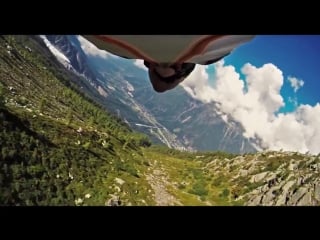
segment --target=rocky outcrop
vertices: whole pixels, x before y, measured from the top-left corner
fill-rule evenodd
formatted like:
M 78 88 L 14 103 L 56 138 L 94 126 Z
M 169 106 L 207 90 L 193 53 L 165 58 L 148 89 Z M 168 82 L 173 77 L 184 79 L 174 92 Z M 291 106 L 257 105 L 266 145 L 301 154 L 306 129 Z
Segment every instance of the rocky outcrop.
M 320 188 L 319 177 L 316 172 L 320 159 L 312 156 L 310 161 L 310 156 L 294 153 L 278 152 L 276 157 L 275 155 L 268 153 L 257 153 L 258 157 L 262 160 L 261 163 L 267 168 L 272 171 L 266 172 L 266 171 L 258 173 L 252 176 L 248 175 L 249 183 L 254 184 L 260 183 L 262 186 L 246 193 L 243 197 L 247 199 L 245 205 L 286 206 L 302 206 L 319 205 L 320 195 Z M 256 171 L 258 171 L 259 167 L 256 167 Z M 292 155 L 294 158 L 289 159 Z M 256 190 L 260 188 L 260 192 Z M 263 156 L 264 154 L 269 156 Z M 243 173 L 243 170 L 239 172 Z M 239 175 L 244 176 L 244 174 Z
M 320 160 L 319 156 L 313 156 L 290 152 L 279 152 L 268 151 L 250 155 L 239 156 L 226 160 L 215 160 L 205 165 L 210 172 L 214 172 L 216 177 L 223 175 L 224 179 L 231 179 L 230 189 L 237 189 L 236 198 L 230 200 L 238 201 L 241 200 L 244 205 L 251 206 L 311 206 L 320 204 L 320 182 L 318 170 L 320 165 Z

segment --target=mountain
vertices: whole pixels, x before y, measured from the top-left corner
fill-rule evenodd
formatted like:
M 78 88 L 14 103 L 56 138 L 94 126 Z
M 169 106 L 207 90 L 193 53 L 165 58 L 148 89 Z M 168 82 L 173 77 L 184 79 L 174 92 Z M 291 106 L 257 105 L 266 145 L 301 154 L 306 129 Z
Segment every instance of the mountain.
M 163 126 L 145 109 L 143 105 L 136 101 L 132 96 L 131 90 L 135 88 L 124 78 L 133 71 L 138 78 L 146 73 L 138 69 L 131 63 L 121 58 L 112 59 L 111 61 L 106 61 L 98 56 L 85 56 L 78 39 L 74 36 L 60 36 L 50 35 L 50 37 L 42 37 L 51 51 L 64 66 L 81 77 L 76 82 L 82 89 L 90 97 L 104 106 L 109 110 L 126 121 L 131 127 L 139 130 L 149 135 L 155 143 L 164 143 L 171 147 L 184 149 L 183 144 L 179 142 L 174 134 L 169 131 Z M 141 125 L 146 127 L 141 129 Z M 85 66 L 80 69 L 79 66 Z M 90 87 L 87 86 L 89 82 Z
M 94 55 L 86 53 L 82 50 L 88 43 L 84 39 L 80 44 L 78 36 L 63 36 L 51 35 L 46 37 L 49 42 L 59 51 L 59 53 L 53 52 L 58 58 L 62 53 L 67 59 L 71 66 L 70 69 L 79 74 L 86 77 L 81 80 L 98 83 L 93 85 L 97 91 L 91 91 L 92 98 L 105 91 L 105 99 L 101 99 L 100 103 L 123 119 L 133 128 L 149 135 L 154 143 L 163 143 L 170 147 L 179 149 L 200 150 L 218 150 L 236 153 L 255 152 L 256 150 L 254 143 L 243 137 L 243 129 L 241 125 L 235 121 L 229 116 L 227 121 L 222 119 L 217 108 L 214 103 L 205 104 L 193 98 L 180 86 L 175 89 L 166 93 L 159 94 L 153 91 L 148 79 L 146 71 L 141 69 L 134 64 L 134 61 L 112 56 L 102 57 L 98 54 Z
M 66 57 L 66 61 L 65 65 L 67 68 L 80 75 L 85 76 L 86 80 L 88 80 L 93 86 L 97 88 L 99 87 L 99 83 L 97 81 L 97 77 L 96 75 L 86 61 L 86 57 L 81 48 L 78 46 L 72 43 L 70 39 L 71 37 L 66 35 L 62 36 L 52 35 L 48 35 L 46 36 L 41 36 L 44 41 L 46 42 L 46 40 L 50 42 L 55 46 L 59 46 L 58 52 L 59 51 L 61 51 L 64 55 Z M 60 56 L 58 55 L 56 54 L 56 56 Z
M 320 205 L 320 156 L 287 152 L 277 152 L 269 151 L 247 154 L 234 154 L 222 152 L 180 151 L 166 147 L 154 145 L 150 146 L 151 142 L 146 136 L 133 130 L 123 121 L 110 113 L 102 106 L 83 93 L 83 89 L 75 83 L 83 80 L 81 76 L 61 67 L 60 63 L 51 54 L 45 44 L 36 37 L 30 36 L 0 36 L 0 205 L 9 206 L 98 206 L 203 205 L 210 206 L 215 205 L 275 205 L 279 206 Z

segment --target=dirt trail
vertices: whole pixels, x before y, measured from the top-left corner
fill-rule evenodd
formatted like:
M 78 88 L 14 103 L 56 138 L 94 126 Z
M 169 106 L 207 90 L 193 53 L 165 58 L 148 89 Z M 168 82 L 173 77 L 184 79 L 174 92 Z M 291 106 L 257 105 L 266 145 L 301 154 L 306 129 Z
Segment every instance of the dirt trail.
M 167 191 L 166 187 L 171 184 L 167 179 L 165 172 L 159 169 L 151 169 L 152 172 L 146 175 L 146 178 L 153 189 L 155 193 L 154 195 L 157 207 L 158 206 L 169 206 L 182 205 L 176 198 Z

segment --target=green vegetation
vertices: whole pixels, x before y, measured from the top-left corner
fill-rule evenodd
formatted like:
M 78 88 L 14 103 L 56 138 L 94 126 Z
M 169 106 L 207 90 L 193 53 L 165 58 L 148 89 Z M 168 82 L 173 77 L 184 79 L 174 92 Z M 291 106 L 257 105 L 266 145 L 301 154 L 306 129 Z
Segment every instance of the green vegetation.
M 0 38 L 0 133 L 0 182 L 1 186 L 0 197 L 0 205 L 104 205 L 113 193 L 119 195 L 123 204 L 144 205 L 139 200 L 144 200 L 146 204 L 154 204 L 153 200 L 147 194 L 147 188 L 140 188 L 139 193 L 131 192 L 138 186 L 148 186 L 145 179 L 139 177 L 139 169 L 147 168 L 143 163 L 143 156 L 140 148 L 151 144 L 146 136 L 132 131 L 121 121 L 88 99 L 78 91 L 75 85 L 70 88 L 70 83 L 66 85 L 66 76 L 47 63 L 45 57 L 35 51 L 29 52 L 24 46 L 37 49 L 37 42 L 27 37 L 19 36 L 15 37 L 4 36 Z M 125 179 L 121 186 L 115 182 L 115 178 Z M 77 198 L 81 200 L 76 203 Z M 6 104 L 4 98 L 8 100 Z
M 4 106 L 4 102 L 5 104 L 4 100 L 5 102 L 4 97 L 4 92 L 2 84 L 0 82 L 0 108 L 3 108 Z

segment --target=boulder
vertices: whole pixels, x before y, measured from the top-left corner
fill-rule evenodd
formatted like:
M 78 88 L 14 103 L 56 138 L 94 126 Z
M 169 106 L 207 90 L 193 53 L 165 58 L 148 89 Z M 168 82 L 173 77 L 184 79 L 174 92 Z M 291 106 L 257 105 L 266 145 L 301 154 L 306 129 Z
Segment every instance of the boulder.
M 125 181 L 119 178 L 115 178 L 115 182 L 121 185 L 122 185 L 126 182 Z
M 289 189 L 294 185 L 295 181 L 293 180 L 289 181 L 282 187 L 282 189 L 284 192 L 288 192 Z
M 293 206 L 297 205 L 297 204 L 300 199 L 301 198 L 306 194 L 308 190 L 306 190 L 308 189 L 304 187 L 300 187 L 291 197 L 288 202 L 288 205 L 292 205 Z
M 314 196 L 316 200 L 320 201 L 320 183 L 319 182 L 315 184 L 314 189 Z
M 111 199 L 108 200 L 106 205 L 109 206 L 119 206 L 121 205 L 121 201 L 119 196 L 117 196 L 113 195 Z
M 263 172 L 252 176 L 250 180 L 249 181 L 250 183 L 254 183 L 262 181 L 267 175 L 269 172 L 267 171 L 268 172 Z
M 250 200 L 249 201 L 247 205 L 250 206 L 254 206 L 261 205 L 261 202 L 262 196 L 256 196 L 254 197 Z
M 308 206 L 313 205 L 312 202 L 312 196 L 311 192 L 308 192 L 298 201 L 297 206 Z

